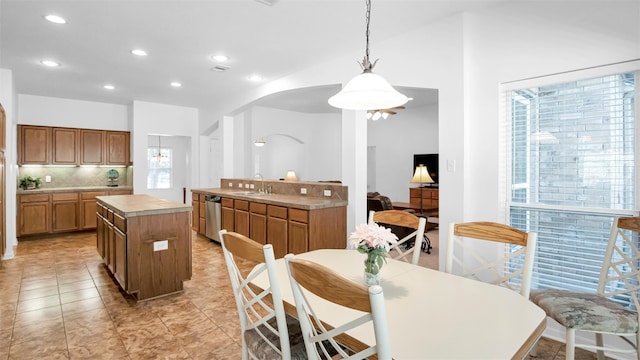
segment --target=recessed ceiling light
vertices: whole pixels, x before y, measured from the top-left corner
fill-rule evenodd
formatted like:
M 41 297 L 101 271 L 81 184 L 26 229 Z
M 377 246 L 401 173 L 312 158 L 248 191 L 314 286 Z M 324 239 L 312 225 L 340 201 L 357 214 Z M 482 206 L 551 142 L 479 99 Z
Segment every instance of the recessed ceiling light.
M 44 18 L 49 21 L 53 23 L 60 24 L 66 24 L 66 20 L 65 19 L 61 17 L 56 15 L 50 14 L 51 15 L 46 15 Z
M 251 81 L 256 82 L 262 81 L 264 79 L 261 76 L 257 75 L 252 75 L 247 78 Z
M 182 84 L 178 82 L 171 82 L 171 84 L 169 84 L 173 87 L 176 87 L 177 88 L 182 86 Z
M 114 90 L 115 88 L 115 86 L 113 85 L 107 84 L 102 87 L 105 89 L 110 90 Z
M 210 58 L 213 61 L 221 62 L 225 62 L 229 60 L 229 57 L 225 55 L 219 54 L 217 55 L 211 55 Z
M 45 60 L 41 60 L 40 63 L 48 67 L 57 67 L 61 65 L 57 62 L 52 60 L 46 59 Z
M 135 49 L 130 51 L 132 52 L 131 53 L 137 56 L 147 56 L 147 52 L 141 49 Z

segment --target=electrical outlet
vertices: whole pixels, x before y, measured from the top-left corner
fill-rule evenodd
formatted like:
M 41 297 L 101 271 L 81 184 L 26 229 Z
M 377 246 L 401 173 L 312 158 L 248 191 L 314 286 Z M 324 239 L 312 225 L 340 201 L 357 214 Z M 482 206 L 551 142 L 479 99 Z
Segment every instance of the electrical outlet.
M 245 184 L 245 188 L 248 189 L 250 188 L 250 184 Z
M 307 189 L 305 188 L 301 188 L 300 190 L 300 194 L 305 195 L 307 194 Z
M 254 184 L 250 184 L 250 189 L 254 189 L 255 188 Z
M 331 195 L 331 190 L 325 190 L 324 189 L 323 194 L 325 197 L 330 197 Z
M 229 186 L 230 188 L 233 187 L 233 183 L 231 182 L 229 182 L 228 184 L 228 188 Z
M 168 240 L 162 240 L 160 241 L 156 241 L 153 243 L 153 247 L 154 251 L 158 251 L 167 250 L 168 248 Z
M 238 188 L 242 189 L 242 183 L 239 183 L 238 186 Z
M 50 183 L 51 181 L 51 176 L 47 176 L 49 175 L 45 176 L 45 181 L 46 183 Z

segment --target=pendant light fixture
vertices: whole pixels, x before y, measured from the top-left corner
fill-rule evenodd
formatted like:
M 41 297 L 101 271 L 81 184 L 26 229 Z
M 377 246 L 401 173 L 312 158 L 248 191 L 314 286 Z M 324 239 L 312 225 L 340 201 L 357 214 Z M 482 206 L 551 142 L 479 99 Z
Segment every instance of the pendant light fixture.
M 395 90 L 384 78 L 372 72 L 373 69 L 378 60 L 371 63 L 369 59 L 369 28 L 370 22 L 371 0 L 366 0 L 366 50 L 364 58 L 360 65 L 363 70 L 362 74 L 355 77 L 347 83 L 339 93 L 329 98 L 328 103 L 337 108 L 352 110 L 360 110 L 383 109 L 404 105 L 408 101 L 408 97 Z

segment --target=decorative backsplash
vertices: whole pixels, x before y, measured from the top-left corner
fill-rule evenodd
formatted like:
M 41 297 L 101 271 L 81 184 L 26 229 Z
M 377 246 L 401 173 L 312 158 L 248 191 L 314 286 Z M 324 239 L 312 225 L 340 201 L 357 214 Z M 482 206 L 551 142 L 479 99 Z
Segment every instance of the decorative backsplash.
M 337 200 L 348 200 L 348 187 L 343 185 L 339 182 L 306 182 L 294 181 L 272 180 L 264 180 L 264 186 L 266 190 L 270 185 L 272 193 L 282 195 L 306 196 L 313 197 L 324 197 Z M 259 191 L 262 185 L 260 179 L 244 179 L 235 178 L 231 179 L 220 179 L 220 188 L 231 188 L 241 190 L 248 190 Z M 324 195 L 324 190 L 328 190 L 332 193 L 328 197 Z M 301 194 L 302 188 L 306 189 L 306 195 Z M 248 183 L 249 187 L 245 187 Z M 251 187 L 253 184 L 253 190 Z
M 84 167 L 44 166 L 32 167 L 26 166 L 18 167 L 18 185 L 20 177 L 27 176 L 41 177 L 42 183 L 40 189 L 53 188 L 78 187 L 103 186 L 108 185 L 107 176 L 107 171 L 114 169 L 119 172 L 118 186 L 131 186 L 133 183 L 132 179 L 133 171 L 132 166 L 126 167 Z M 45 182 L 45 176 L 51 176 L 51 182 Z

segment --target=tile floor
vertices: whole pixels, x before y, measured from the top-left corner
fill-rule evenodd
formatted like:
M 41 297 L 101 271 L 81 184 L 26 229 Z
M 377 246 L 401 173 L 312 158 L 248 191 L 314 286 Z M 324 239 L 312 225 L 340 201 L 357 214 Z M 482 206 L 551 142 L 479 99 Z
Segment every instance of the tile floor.
M 220 246 L 194 234 L 193 243 L 193 278 L 184 284 L 184 292 L 157 299 L 137 303 L 119 290 L 105 268 L 95 249 L 95 234 L 84 233 L 36 240 L 21 241 L 17 247 L 15 259 L 3 261 L 0 269 L 0 359 L 156 359 L 160 358 L 183 359 L 241 359 L 240 334 L 237 315 Z M 564 359 L 563 344 L 543 339 L 539 347 L 538 359 Z M 577 359 L 595 359 L 592 353 L 579 351 Z

